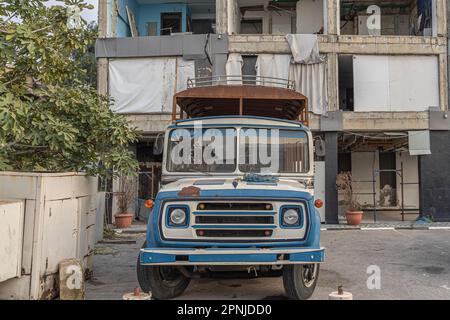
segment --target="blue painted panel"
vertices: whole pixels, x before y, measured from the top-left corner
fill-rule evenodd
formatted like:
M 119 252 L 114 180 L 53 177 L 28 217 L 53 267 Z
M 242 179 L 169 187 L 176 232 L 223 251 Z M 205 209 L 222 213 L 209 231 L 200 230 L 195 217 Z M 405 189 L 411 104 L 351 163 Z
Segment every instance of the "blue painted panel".
M 116 37 L 130 37 L 131 33 L 126 8 L 127 6 L 133 13 L 137 20 L 138 5 L 136 0 L 122 0 L 117 2 L 118 14 L 116 24 Z
M 166 247 L 173 247 L 184 248 L 188 247 L 209 246 L 228 248 L 268 247 L 292 247 L 296 246 L 318 248 L 320 236 L 320 217 L 314 207 L 312 195 L 306 192 L 279 190 L 263 190 L 259 189 L 235 190 L 229 189 L 227 190 L 201 190 L 201 199 L 221 199 L 225 201 L 228 199 L 251 200 L 265 199 L 270 198 L 275 200 L 280 199 L 287 202 L 307 201 L 306 209 L 308 218 L 307 235 L 305 239 L 299 239 L 285 240 L 281 242 L 275 241 L 239 241 L 214 242 L 202 241 L 198 242 L 192 241 L 177 241 L 163 240 L 159 228 L 161 206 L 163 205 L 164 201 L 183 200 L 189 200 L 184 198 L 181 200 L 176 191 L 162 191 L 158 193 L 152 215 L 148 222 L 147 235 L 147 244 L 149 248 Z
M 306 262 L 323 262 L 324 260 L 324 251 L 322 250 L 320 251 L 307 253 L 301 252 L 303 253 L 291 253 L 290 256 L 289 260 L 291 261 Z
M 188 261 L 193 264 L 201 262 L 210 262 L 214 265 L 214 262 L 256 262 L 254 263 L 263 262 L 277 262 L 277 253 L 275 249 L 273 253 L 248 253 L 226 254 L 221 254 L 219 249 L 215 249 L 209 254 L 191 254 L 187 253 Z M 288 255 L 289 261 L 302 263 L 317 262 L 323 262 L 325 253 L 323 249 L 319 249 L 309 252 L 303 252 L 291 253 Z M 158 263 L 171 263 L 176 262 L 176 255 L 170 253 L 170 249 L 168 249 L 168 254 L 162 253 L 140 252 L 140 261 L 145 264 Z
M 161 23 L 161 13 L 175 13 L 180 12 L 182 16 L 182 32 L 187 32 L 187 17 L 189 14 L 187 4 L 177 3 L 172 3 L 168 4 L 152 4 L 140 5 L 136 16 L 136 20 L 138 31 L 140 36 L 148 36 L 147 23 L 152 22 L 157 22 L 157 35 L 160 35 Z
M 168 263 L 174 262 L 176 261 L 175 257 L 177 256 L 170 254 L 150 253 L 141 252 L 140 255 L 140 262 L 143 263 L 155 263 L 159 262 Z
M 244 255 L 238 254 L 214 254 L 192 255 L 189 256 L 189 261 L 192 262 L 277 262 L 277 255 L 268 253 L 266 254 L 242 254 Z

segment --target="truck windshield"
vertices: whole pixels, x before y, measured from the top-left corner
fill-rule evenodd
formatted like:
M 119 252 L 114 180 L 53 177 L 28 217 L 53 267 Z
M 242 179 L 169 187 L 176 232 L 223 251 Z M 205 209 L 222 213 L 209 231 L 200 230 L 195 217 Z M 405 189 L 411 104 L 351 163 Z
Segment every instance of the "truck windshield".
M 216 128 L 210 129 L 186 128 L 180 128 L 169 131 L 166 168 L 168 172 L 187 172 L 232 173 L 236 171 L 236 163 L 239 162 L 238 171 L 245 173 L 263 173 L 267 174 L 288 173 L 305 173 L 310 170 L 308 137 L 305 131 L 281 129 L 253 128 L 242 128 L 238 131 L 234 128 Z M 239 161 L 235 160 L 239 154 Z
M 224 173 L 236 171 L 236 128 L 225 128 L 201 129 L 189 128 L 187 129 L 175 129 L 170 132 L 168 144 L 167 163 L 167 171 L 172 172 L 219 172 Z
M 239 171 L 246 172 L 287 173 L 304 173 L 309 171 L 309 154 L 308 137 L 305 131 L 292 130 L 241 128 L 239 135 Z

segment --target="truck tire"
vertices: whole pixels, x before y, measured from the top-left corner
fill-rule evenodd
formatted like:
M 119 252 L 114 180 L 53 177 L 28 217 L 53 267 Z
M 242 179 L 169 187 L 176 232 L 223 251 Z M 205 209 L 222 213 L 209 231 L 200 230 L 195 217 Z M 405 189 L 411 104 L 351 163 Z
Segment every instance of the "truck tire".
M 138 255 L 137 264 L 137 278 L 142 291 L 147 293 L 151 292 L 153 298 L 162 300 L 171 299 L 179 296 L 183 293 L 190 283 L 190 279 L 183 275 L 176 267 L 168 266 L 155 266 L 141 265 L 140 260 Z M 143 248 L 147 245 L 144 243 Z
M 283 266 L 283 283 L 286 293 L 290 299 L 299 300 L 305 300 L 311 297 L 315 289 L 317 282 L 319 274 L 320 264 L 291 264 Z

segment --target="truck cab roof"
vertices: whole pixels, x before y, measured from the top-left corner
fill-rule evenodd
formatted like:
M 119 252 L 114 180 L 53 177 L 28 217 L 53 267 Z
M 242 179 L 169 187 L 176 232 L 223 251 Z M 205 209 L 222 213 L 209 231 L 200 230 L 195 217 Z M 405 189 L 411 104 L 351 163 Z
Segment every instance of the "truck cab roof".
M 249 83 L 241 80 L 237 83 L 233 79 L 228 79 L 226 75 L 216 78 L 208 78 L 208 80 L 188 79 L 188 89 L 175 94 L 173 100 L 172 119 L 175 123 L 177 119 L 194 118 L 203 118 L 223 116 L 252 116 L 296 121 L 308 125 L 308 112 L 307 105 L 308 99 L 302 94 L 294 90 L 295 84 L 288 80 L 272 78 L 257 77 L 255 80 Z
M 310 130 L 300 122 L 296 121 L 272 118 L 267 117 L 253 116 L 211 116 L 209 117 L 203 117 L 178 120 L 173 124 L 169 128 L 169 129 L 185 127 L 191 127 L 195 125 L 199 121 L 201 121 L 203 127 L 207 127 L 209 126 L 213 127 L 224 126 L 255 126 L 259 127 L 282 128 Z

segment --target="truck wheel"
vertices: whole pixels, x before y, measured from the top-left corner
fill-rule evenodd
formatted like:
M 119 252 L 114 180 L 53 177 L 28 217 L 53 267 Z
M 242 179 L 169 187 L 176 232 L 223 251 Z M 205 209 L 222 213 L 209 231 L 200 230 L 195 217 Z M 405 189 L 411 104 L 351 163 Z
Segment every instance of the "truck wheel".
M 190 279 L 184 276 L 176 267 L 168 266 L 155 266 L 141 265 L 140 260 L 138 255 L 137 266 L 137 275 L 139 284 L 143 292 L 151 292 L 153 298 L 162 300 L 171 299 L 180 296 L 185 290 L 190 283 Z
M 286 293 L 290 299 L 301 300 L 305 300 L 311 297 L 315 289 L 317 282 L 319 274 L 319 264 L 291 264 L 283 266 L 283 283 Z

